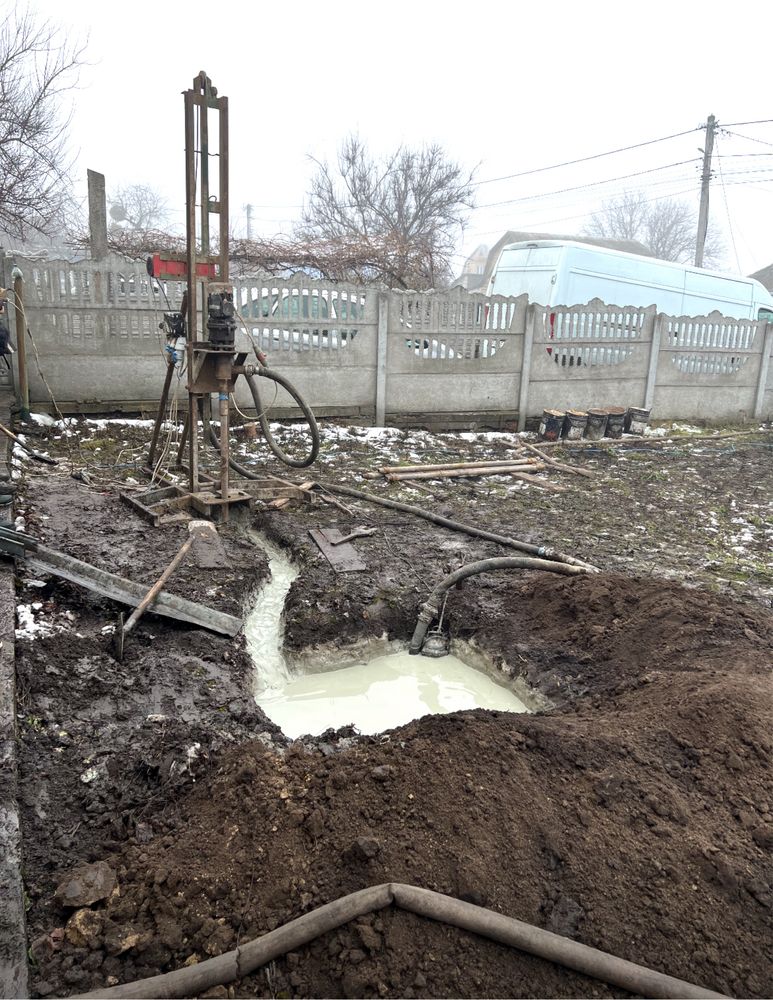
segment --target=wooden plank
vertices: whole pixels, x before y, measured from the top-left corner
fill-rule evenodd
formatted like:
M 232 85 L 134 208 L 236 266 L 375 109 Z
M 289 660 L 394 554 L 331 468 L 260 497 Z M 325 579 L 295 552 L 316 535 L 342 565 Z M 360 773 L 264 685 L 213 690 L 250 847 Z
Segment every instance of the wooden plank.
M 147 587 L 97 568 L 60 552 L 38 545 L 36 551 L 27 555 L 26 564 L 38 572 L 53 574 L 118 602 L 136 607 L 146 595 Z M 236 635 L 242 628 L 242 620 L 224 613 L 167 593 L 163 591 L 157 598 L 152 609 L 153 613 L 166 616 L 231 636 Z
M 367 566 L 361 559 L 350 542 L 331 546 L 330 542 L 339 542 L 344 536 L 338 529 L 332 528 L 326 529 L 310 529 L 309 533 L 324 555 L 336 573 L 352 572 L 366 570 Z
M 191 521 L 188 528 L 194 540 L 191 553 L 196 566 L 201 569 L 224 569 L 229 567 L 230 563 L 225 548 L 214 524 L 207 521 Z
M 286 496 L 282 496 L 269 502 L 267 506 L 273 509 L 281 509 L 286 506 L 292 498 L 309 499 L 313 498 L 311 491 L 315 484 L 314 481 L 307 481 L 293 488 L 297 489 L 298 497 L 293 494 Z
M 138 497 L 128 493 L 121 493 L 120 497 L 123 502 L 130 506 L 155 527 L 165 524 L 186 520 L 191 516 L 183 511 L 190 505 L 189 496 L 180 487 L 170 486 L 142 493 Z
M 208 491 L 200 491 L 190 494 L 190 501 L 195 510 L 205 517 L 212 517 L 220 509 L 240 504 L 246 504 L 251 508 L 254 503 L 253 497 L 241 491 L 230 491 L 227 499 Z

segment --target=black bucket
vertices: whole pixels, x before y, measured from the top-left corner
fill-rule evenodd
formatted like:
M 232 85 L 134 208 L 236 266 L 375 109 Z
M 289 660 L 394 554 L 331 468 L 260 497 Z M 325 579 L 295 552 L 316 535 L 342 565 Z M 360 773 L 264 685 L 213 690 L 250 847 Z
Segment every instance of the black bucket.
M 589 409 L 587 412 L 587 422 L 585 430 L 585 437 L 590 440 L 601 440 L 606 434 L 608 415 L 607 409 Z
M 625 431 L 634 435 L 644 435 L 646 426 L 648 426 L 650 417 L 650 410 L 641 408 L 629 407 L 625 419 Z
M 578 440 L 582 438 L 588 421 L 588 414 L 584 411 L 567 410 L 565 417 L 563 428 L 563 436 L 568 440 Z
M 541 439 L 551 441 L 557 440 L 561 435 L 564 423 L 565 415 L 564 411 L 545 409 L 543 412 L 542 419 L 539 428 L 539 435 Z
M 606 436 L 610 438 L 617 439 L 621 438 L 623 433 L 626 413 L 626 409 L 621 407 L 608 407 L 606 411 L 607 413 L 607 421 Z

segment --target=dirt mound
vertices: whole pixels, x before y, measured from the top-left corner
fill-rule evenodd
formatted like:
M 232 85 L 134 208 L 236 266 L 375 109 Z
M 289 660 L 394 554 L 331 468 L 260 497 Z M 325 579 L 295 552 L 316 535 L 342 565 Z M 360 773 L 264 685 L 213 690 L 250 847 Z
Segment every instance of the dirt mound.
M 392 880 L 412 883 L 471 900 L 646 965 L 733 995 L 766 996 L 773 990 L 773 966 L 766 956 L 772 903 L 769 852 L 773 834 L 769 777 L 773 712 L 767 661 L 773 625 L 770 614 L 658 581 L 596 576 L 578 583 L 551 578 L 530 586 L 494 587 L 496 601 L 465 609 L 479 625 L 478 637 L 538 681 L 563 693 L 564 709 L 538 716 L 475 712 L 425 718 L 378 738 L 297 742 L 282 754 L 258 740 L 228 751 L 177 804 L 156 814 L 130 842 L 106 858 L 118 877 L 119 893 L 96 907 L 87 945 L 72 932 L 56 951 L 45 942 L 37 949 L 43 988 L 77 990 L 138 978 L 221 953 L 331 899 L 367 885 Z M 384 911 L 333 933 L 236 985 L 236 995 L 362 996 L 536 996 L 611 995 L 613 990 L 530 957 L 397 911 Z
M 449 599 L 452 634 L 473 636 L 481 646 L 500 655 L 526 675 L 531 684 L 558 701 L 590 694 L 597 698 L 651 682 L 658 673 L 726 671 L 729 663 L 745 671 L 768 673 L 773 645 L 773 615 L 756 605 L 738 603 L 725 597 L 663 580 L 606 574 L 571 579 L 536 573 L 526 580 L 475 587 L 475 609 L 472 613 L 468 601 Z

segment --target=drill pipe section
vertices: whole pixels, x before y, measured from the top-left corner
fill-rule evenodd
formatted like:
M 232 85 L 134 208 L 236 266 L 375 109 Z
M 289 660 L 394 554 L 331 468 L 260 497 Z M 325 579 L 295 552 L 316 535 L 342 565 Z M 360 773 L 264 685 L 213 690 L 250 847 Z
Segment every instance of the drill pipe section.
M 372 493 L 356 489 L 345 485 L 322 482 L 315 484 L 327 492 L 350 497 L 392 509 L 412 514 L 440 526 L 525 552 L 537 557 L 579 567 L 584 571 L 590 573 L 599 573 L 598 568 L 579 559 L 548 546 L 539 546 L 482 529 L 475 526 L 462 523 L 413 505 L 380 497 Z

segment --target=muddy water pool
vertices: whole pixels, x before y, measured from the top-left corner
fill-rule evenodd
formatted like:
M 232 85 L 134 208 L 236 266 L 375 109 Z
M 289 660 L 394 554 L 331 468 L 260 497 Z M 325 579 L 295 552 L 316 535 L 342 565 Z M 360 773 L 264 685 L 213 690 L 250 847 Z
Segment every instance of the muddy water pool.
M 306 656 L 302 662 L 289 666 L 282 651 L 282 615 L 285 598 L 299 571 L 280 550 L 257 532 L 250 532 L 250 539 L 267 553 L 271 576 L 262 589 L 245 621 L 246 644 L 255 665 L 254 695 L 261 708 L 290 738 L 320 734 L 327 729 L 353 724 L 360 733 L 372 734 L 404 724 L 420 716 L 477 708 L 522 712 L 529 710 L 510 688 L 497 682 L 491 675 L 453 655 L 434 658 L 410 655 L 401 649 L 384 653 L 386 644 L 370 643 L 355 650 L 343 648 L 336 652 Z

